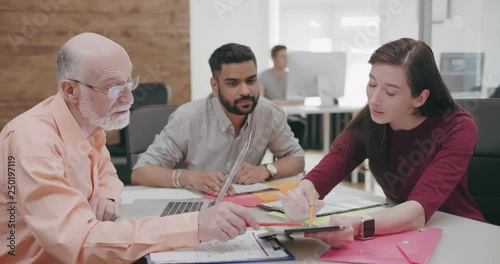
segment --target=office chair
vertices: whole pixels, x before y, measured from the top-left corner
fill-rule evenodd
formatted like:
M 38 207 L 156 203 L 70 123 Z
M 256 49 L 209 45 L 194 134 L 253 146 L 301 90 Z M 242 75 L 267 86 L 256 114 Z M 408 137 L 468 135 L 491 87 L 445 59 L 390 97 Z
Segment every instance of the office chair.
M 147 105 L 166 105 L 170 104 L 171 90 L 169 86 L 162 83 L 141 83 L 132 93 L 134 98 L 134 102 L 131 107 L 131 111 L 139 107 Z
M 500 99 L 463 99 L 456 102 L 473 115 L 477 123 L 479 134 L 477 142 L 472 156 L 468 166 L 468 188 L 475 201 L 483 213 L 486 220 L 495 225 L 500 225 L 500 161 L 500 121 L 498 117 L 500 113 Z
M 134 98 L 134 102 L 130 109 L 131 112 L 140 107 L 148 105 L 166 105 L 170 102 L 170 98 L 171 92 L 169 86 L 162 83 L 141 83 L 132 93 Z M 107 147 L 109 152 L 112 157 L 126 157 L 125 136 L 123 128 L 120 132 L 120 143 L 113 145 L 108 145 Z
M 127 162 L 131 170 L 136 163 L 139 155 L 144 152 L 145 152 L 151 143 L 153 143 L 155 136 L 160 133 L 167 123 L 170 115 L 179 107 L 177 106 L 153 105 L 151 106 L 143 106 L 131 112 L 130 117 L 130 122 L 129 126 L 125 128 L 125 141 L 127 153 Z

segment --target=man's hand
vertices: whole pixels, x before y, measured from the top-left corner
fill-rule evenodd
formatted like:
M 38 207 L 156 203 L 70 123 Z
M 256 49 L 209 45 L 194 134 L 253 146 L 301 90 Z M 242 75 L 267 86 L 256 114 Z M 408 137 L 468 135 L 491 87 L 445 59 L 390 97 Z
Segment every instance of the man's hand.
M 251 184 L 260 182 L 264 182 L 270 175 L 265 166 L 255 166 L 246 162 L 243 162 L 238 169 L 234 179 L 233 182 L 240 184 Z
M 112 200 L 100 197 L 95 197 L 97 198 L 93 198 L 90 202 L 90 205 L 92 210 L 95 214 L 97 219 L 100 221 L 113 221 L 120 216 L 120 205 L 117 204 L 113 201 Z
M 221 172 L 217 171 L 188 171 L 188 183 L 200 191 L 214 196 L 217 196 L 222 187 L 223 184 L 226 178 Z M 234 190 L 232 186 L 230 186 L 227 194 L 230 195 L 234 194 Z
M 198 234 L 200 242 L 207 242 L 215 239 L 224 242 L 232 239 L 239 235 L 246 233 L 246 222 L 255 230 L 260 229 L 257 221 L 247 208 L 233 203 L 225 202 L 221 203 L 201 211 L 198 216 L 198 227 L 199 229 Z

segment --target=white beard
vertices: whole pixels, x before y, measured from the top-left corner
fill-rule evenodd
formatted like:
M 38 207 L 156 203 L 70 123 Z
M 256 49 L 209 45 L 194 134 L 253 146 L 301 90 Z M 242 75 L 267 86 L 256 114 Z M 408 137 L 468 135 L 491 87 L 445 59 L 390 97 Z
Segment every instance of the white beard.
M 117 117 L 113 118 L 112 114 L 102 117 L 97 114 L 93 108 L 93 104 L 91 100 L 88 92 L 82 92 L 81 95 L 80 103 L 78 106 L 78 108 L 84 118 L 88 121 L 90 125 L 104 130 L 114 130 L 121 129 L 128 125 L 130 118 L 130 111 L 125 114 L 121 114 Z M 123 105 L 118 105 L 112 108 L 110 112 L 114 113 L 130 109 L 131 104 L 121 104 Z

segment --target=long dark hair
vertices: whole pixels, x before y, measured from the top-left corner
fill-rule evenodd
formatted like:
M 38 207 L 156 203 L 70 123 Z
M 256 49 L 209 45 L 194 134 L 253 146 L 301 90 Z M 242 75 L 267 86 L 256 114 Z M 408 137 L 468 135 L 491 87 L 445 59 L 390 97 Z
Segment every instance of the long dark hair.
M 454 110 L 458 107 L 453 100 L 449 91 L 442 79 L 436 64 L 432 50 L 426 43 L 408 38 L 401 38 L 401 39 L 387 43 L 375 50 L 368 61 L 372 66 L 376 63 L 402 66 L 406 73 L 406 77 L 413 97 L 419 96 L 425 88 L 429 90 L 429 95 L 425 103 L 417 109 L 422 116 L 432 116 L 443 111 L 450 110 Z M 369 106 L 367 104 L 348 125 L 345 130 L 353 130 L 364 143 L 367 157 L 369 160 L 370 171 L 376 176 L 382 177 L 386 166 L 386 145 L 387 137 L 386 133 L 388 124 L 377 124 L 371 118 Z M 333 146 L 339 149 L 346 146 L 338 146 L 336 139 Z M 379 182 L 384 188 L 385 182 Z

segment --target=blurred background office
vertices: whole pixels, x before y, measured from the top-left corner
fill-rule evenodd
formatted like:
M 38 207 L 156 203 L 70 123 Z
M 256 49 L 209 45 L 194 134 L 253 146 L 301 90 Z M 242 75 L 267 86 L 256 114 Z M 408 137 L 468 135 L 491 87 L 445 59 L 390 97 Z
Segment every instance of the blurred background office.
M 494 0 L 465 1 L 461 0 L 192 0 L 107 1 L 93 0 L 34 0 L 20 1 L 8 0 L 0 5 L 0 55 L 2 59 L 0 63 L 0 129 L 14 117 L 56 92 L 55 59 L 58 47 L 72 36 L 85 31 L 97 32 L 122 44 L 129 53 L 134 64 L 134 71 L 141 76 L 143 82 L 165 84 L 169 89 L 167 102 L 176 105 L 206 97 L 210 91 L 209 80 L 211 76 L 207 60 L 214 49 L 227 42 L 236 42 L 251 46 L 257 58 L 259 72 L 273 66 L 268 52 L 276 44 L 286 44 L 288 51 L 327 52 L 346 52 L 344 95 L 339 100 L 340 104 L 361 106 L 366 102 L 365 89 L 370 67 L 367 61 L 374 49 L 386 42 L 403 37 L 409 37 L 425 41 L 432 47 L 438 64 L 456 98 L 473 97 L 489 97 L 500 83 L 500 33 L 500 1 Z M 311 150 L 306 155 L 306 170 L 312 168 L 322 156 L 322 152 Z M 108 133 L 109 144 L 120 144 L 120 133 Z M 143 98 L 149 94 L 145 91 L 136 98 Z

